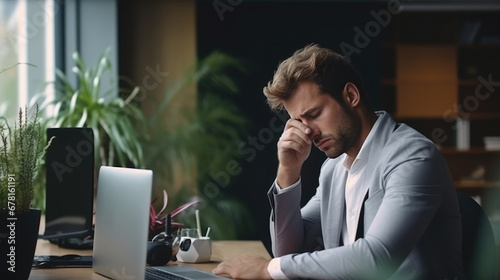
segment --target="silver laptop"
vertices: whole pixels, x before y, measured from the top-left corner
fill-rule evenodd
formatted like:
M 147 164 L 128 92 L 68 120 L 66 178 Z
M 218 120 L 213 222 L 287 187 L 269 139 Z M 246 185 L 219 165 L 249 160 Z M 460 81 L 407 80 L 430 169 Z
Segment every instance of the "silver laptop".
M 93 252 L 93 268 L 95 272 L 113 279 L 144 279 L 149 222 L 149 213 L 151 198 L 153 174 L 151 170 L 113 167 L 104 166 L 100 168 L 98 182 L 96 201 L 95 230 Z
M 153 174 L 151 170 L 113 167 L 102 166 L 99 173 L 96 206 L 93 258 L 93 268 L 96 273 L 114 279 L 140 280 L 153 279 L 225 279 L 194 268 L 183 266 L 165 266 L 147 267 L 148 271 L 146 274 L 146 263 L 149 220 Z

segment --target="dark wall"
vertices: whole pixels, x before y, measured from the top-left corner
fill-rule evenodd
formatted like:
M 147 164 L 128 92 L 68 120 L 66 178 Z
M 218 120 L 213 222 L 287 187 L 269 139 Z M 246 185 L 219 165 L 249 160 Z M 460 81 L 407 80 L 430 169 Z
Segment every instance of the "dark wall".
M 349 56 L 363 77 L 375 109 L 379 109 L 381 59 L 380 32 L 377 32 L 374 14 L 387 8 L 386 3 L 361 2 L 349 3 L 320 1 L 297 2 L 275 1 L 214 1 L 198 1 L 197 10 L 198 55 L 202 57 L 215 50 L 219 50 L 247 61 L 248 73 L 237 77 L 242 92 L 235 101 L 251 122 L 248 136 L 242 145 L 245 149 L 240 150 L 242 171 L 239 175 L 232 178 L 228 191 L 245 202 L 252 212 L 256 229 L 244 238 L 262 239 L 267 247 L 269 243 L 268 221 L 269 217 L 269 207 L 266 192 L 274 180 L 277 166 L 276 151 L 276 143 L 281 133 L 275 127 L 283 124 L 283 120 L 271 111 L 266 104 L 262 89 L 271 78 L 279 62 L 291 55 L 294 51 L 312 42 L 346 55 L 346 48 L 355 48 L 358 52 Z M 314 147 L 313 151 L 304 168 L 302 176 L 304 185 L 303 192 L 303 204 L 314 193 L 321 164 L 326 157 Z M 372 23 L 372 36 L 363 41 L 358 29 L 363 30 Z M 379 24 L 380 31 L 385 28 Z

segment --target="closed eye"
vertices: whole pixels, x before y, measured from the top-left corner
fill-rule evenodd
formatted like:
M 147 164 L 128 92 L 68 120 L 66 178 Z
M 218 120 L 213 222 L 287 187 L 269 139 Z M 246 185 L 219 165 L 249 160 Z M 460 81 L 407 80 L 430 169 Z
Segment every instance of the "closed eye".
M 317 107 L 316 108 L 312 108 L 308 110 L 307 111 L 300 115 L 298 119 L 312 120 L 313 119 L 318 118 L 322 111 L 322 109 Z
M 317 110 L 312 112 L 306 116 L 304 116 L 308 119 L 315 119 L 320 116 L 321 112 L 321 110 Z

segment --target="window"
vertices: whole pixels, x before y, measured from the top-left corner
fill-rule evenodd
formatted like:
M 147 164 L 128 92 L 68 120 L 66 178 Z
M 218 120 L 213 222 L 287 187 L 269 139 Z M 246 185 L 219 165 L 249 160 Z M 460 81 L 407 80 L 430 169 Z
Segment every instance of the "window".
M 19 107 L 29 106 L 30 100 L 36 95 L 41 93 L 50 98 L 54 95 L 52 89 L 46 86 L 46 81 L 54 81 L 54 0 L 39 0 L 35 1 L 23 0 L 16 1 L 6 0 L 0 0 L 0 69 L 4 69 L 0 76 L 0 115 L 5 116 L 10 119 L 15 118 Z
M 86 65 L 93 65 L 106 48 L 111 48 L 110 58 L 114 67 L 112 79 L 117 80 L 118 74 L 117 55 L 117 25 L 116 0 L 96 1 L 74 0 L 0 0 L 0 71 L 4 70 L 0 75 L 0 116 L 4 116 L 10 119 L 15 118 L 19 107 L 29 106 L 36 96 L 43 96 L 37 102 L 53 100 L 55 94 L 53 88 L 47 82 L 55 81 L 55 68 L 57 67 L 67 74 L 75 64 L 71 56 L 75 51 L 79 51 Z M 70 82 L 76 83 L 76 77 L 73 81 L 70 76 Z

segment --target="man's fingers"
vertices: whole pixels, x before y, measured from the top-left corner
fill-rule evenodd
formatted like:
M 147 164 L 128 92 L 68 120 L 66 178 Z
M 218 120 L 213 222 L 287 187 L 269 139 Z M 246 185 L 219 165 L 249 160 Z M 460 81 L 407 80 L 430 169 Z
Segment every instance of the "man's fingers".
M 311 133 L 312 132 L 310 128 L 306 125 L 300 121 L 293 119 L 289 119 L 291 120 L 288 120 L 285 127 L 285 131 L 290 128 L 293 127 L 297 128 L 299 130 L 305 134 L 307 135 Z
M 287 149 L 296 151 L 300 153 L 306 152 L 309 147 L 310 147 L 310 143 L 307 143 L 307 144 L 302 141 L 286 140 L 280 140 L 278 144 L 278 149 L 287 150 Z
M 312 141 L 309 137 L 309 136 L 301 132 L 301 131 L 294 127 L 291 128 L 284 132 L 282 136 L 278 142 L 278 148 L 282 147 L 286 149 L 287 148 L 302 152 L 306 149 L 310 147 L 312 143 Z
M 281 138 L 281 139 L 286 140 L 291 140 L 297 142 L 303 141 L 304 142 L 308 144 L 308 145 L 312 143 L 312 141 L 309 135 L 304 133 L 303 131 L 295 127 L 290 127 L 289 129 L 285 130 Z
M 227 260 L 229 261 L 224 261 L 220 263 L 217 267 L 212 270 L 212 273 L 216 275 L 232 278 L 236 278 L 235 271 L 238 266 L 238 264 L 234 264 L 233 262 L 235 262 L 232 260 Z
M 224 267 L 219 264 L 217 267 L 212 270 L 212 274 L 229 278 L 234 278 L 226 271 L 225 267 Z
M 269 262 L 270 261 L 260 256 L 255 256 L 241 255 L 233 258 L 222 262 L 217 267 L 212 270 L 212 273 L 216 275 L 227 276 L 234 279 L 272 279 L 268 272 L 267 267 Z

